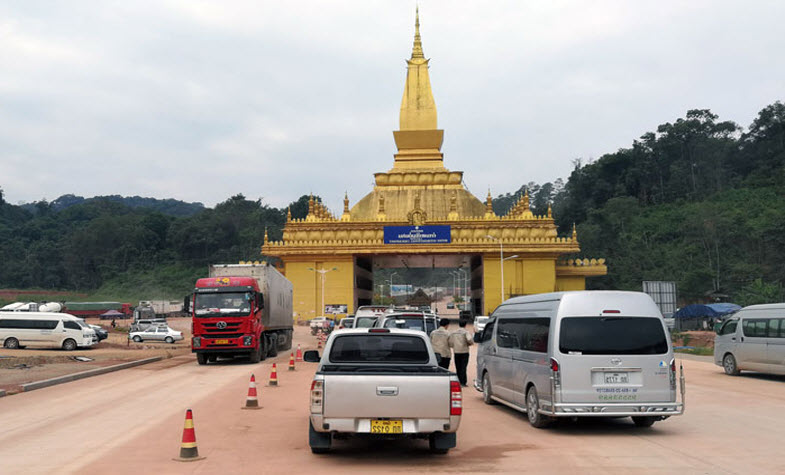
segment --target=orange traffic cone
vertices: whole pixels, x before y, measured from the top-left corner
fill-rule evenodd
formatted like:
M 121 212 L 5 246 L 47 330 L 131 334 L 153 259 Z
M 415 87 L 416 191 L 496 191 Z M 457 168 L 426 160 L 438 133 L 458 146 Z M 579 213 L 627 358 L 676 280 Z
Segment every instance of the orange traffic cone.
M 193 410 L 189 409 L 186 412 L 184 427 L 179 457 L 173 459 L 175 460 L 185 462 L 201 460 L 206 457 L 199 457 L 195 434 L 192 411 Z
M 296 353 L 296 361 L 303 361 L 303 356 L 300 343 L 298 345 Z
M 320 338 L 319 337 L 318 342 L 317 349 L 322 349 L 322 339 Z
M 295 360 L 294 353 L 291 353 L 290 358 L 289 365 L 288 369 L 290 370 L 288 371 L 295 371 Z
M 256 385 L 255 376 L 252 374 L 250 379 L 248 392 L 245 405 L 240 409 L 261 409 L 258 402 Z
M 276 363 L 273 363 L 269 381 L 268 385 L 271 386 L 276 386 L 278 385 L 277 374 L 277 370 Z

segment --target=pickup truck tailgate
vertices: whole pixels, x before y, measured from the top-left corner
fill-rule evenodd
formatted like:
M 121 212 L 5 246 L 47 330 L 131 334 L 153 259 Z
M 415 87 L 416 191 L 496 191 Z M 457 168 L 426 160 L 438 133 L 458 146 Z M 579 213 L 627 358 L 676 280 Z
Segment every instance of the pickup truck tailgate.
M 397 417 L 416 418 L 450 418 L 450 378 L 448 373 L 440 374 L 383 375 L 335 374 L 326 375 L 324 382 L 324 416 L 331 418 L 393 418 Z

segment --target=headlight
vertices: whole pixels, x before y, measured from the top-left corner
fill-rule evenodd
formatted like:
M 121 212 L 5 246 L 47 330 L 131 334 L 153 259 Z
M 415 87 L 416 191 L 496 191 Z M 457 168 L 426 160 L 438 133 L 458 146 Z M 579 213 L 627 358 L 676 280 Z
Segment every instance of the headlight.
M 251 336 L 244 336 L 243 339 L 243 345 L 246 346 L 251 346 L 253 342 L 253 337 Z
M 193 340 L 193 347 L 200 347 L 201 345 L 201 337 L 194 337 Z

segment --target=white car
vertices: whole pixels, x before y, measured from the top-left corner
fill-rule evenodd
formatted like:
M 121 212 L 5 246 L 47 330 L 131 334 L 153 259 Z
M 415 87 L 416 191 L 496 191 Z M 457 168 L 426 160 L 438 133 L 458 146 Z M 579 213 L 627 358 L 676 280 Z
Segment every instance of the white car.
M 475 333 L 479 333 L 484 329 L 486 324 L 490 317 L 486 316 L 477 316 L 474 320 L 473 327 L 474 325 L 474 331 Z
M 129 339 L 130 339 L 138 343 L 144 341 L 163 341 L 170 344 L 184 339 L 183 338 L 182 332 L 176 331 L 166 326 L 160 326 L 156 327 L 151 327 L 138 331 L 129 332 Z

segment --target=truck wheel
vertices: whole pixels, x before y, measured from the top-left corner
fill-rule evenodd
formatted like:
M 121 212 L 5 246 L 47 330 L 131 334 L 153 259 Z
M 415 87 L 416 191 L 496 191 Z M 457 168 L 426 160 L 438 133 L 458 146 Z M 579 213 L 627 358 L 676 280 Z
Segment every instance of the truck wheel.
M 285 344 L 280 348 L 283 350 L 292 350 L 293 335 L 291 330 L 284 332 L 285 338 Z
M 319 454 L 327 453 L 331 447 L 332 437 L 329 432 L 323 433 L 315 431 L 312 424 L 309 419 L 309 443 L 312 453 Z
M 77 344 L 75 340 L 69 338 L 64 341 L 62 345 L 63 350 L 69 351 L 73 351 L 77 348 Z
M 528 419 L 531 425 L 536 428 L 544 428 L 548 426 L 550 422 L 549 418 L 539 413 L 539 400 L 535 386 L 531 386 L 526 394 L 526 406 Z
M 657 417 L 632 417 L 632 419 L 636 427 L 648 427 L 652 426 L 657 419 Z
M 271 357 L 276 357 L 278 353 L 278 339 L 277 334 L 272 334 L 271 337 L 269 341 L 269 350 L 268 355 Z
M 19 341 L 15 338 L 11 337 L 6 339 L 4 345 L 5 348 L 10 349 L 18 349 L 20 348 Z
M 265 339 L 262 335 L 259 340 L 256 348 L 251 352 L 249 360 L 250 360 L 250 363 L 254 364 L 258 363 L 264 359 L 265 355 Z
M 198 353 L 196 355 L 197 357 L 197 361 L 199 365 L 206 365 L 208 362 L 208 355 L 207 355 L 203 353 Z

